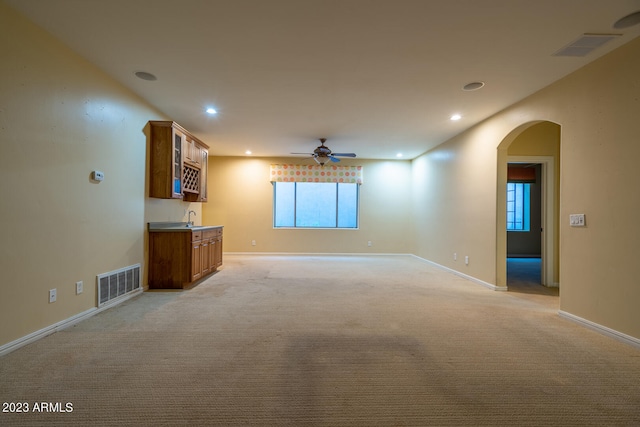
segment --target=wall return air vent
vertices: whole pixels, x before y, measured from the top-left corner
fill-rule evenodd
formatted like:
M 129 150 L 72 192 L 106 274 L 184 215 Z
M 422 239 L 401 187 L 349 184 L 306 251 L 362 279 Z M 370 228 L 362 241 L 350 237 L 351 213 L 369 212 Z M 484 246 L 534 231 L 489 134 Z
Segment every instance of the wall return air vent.
M 141 282 L 140 277 L 141 271 L 140 264 L 135 264 L 124 268 L 101 274 L 97 276 L 98 296 L 98 306 L 102 306 L 115 300 L 137 291 L 141 290 L 140 284 Z
M 602 46 L 606 43 L 621 36 L 621 34 L 583 34 L 581 37 L 564 47 L 554 53 L 553 56 L 559 56 L 582 57 L 586 56 L 594 50 Z

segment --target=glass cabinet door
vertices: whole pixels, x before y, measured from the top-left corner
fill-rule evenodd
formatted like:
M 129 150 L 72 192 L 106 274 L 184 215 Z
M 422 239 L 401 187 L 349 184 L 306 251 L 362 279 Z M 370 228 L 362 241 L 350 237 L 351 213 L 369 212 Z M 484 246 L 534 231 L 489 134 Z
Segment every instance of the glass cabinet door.
M 182 198 L 182 153 L 183 135 L 177 132 L 174 132 L 173 161 L 173 198 Z

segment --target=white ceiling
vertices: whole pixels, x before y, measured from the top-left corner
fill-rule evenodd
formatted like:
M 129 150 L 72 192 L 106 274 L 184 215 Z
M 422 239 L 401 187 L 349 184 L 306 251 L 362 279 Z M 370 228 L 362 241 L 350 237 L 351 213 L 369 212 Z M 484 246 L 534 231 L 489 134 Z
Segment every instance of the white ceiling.
M 640 24 L 620 31 L 612 27 L 616 20 L 640 9 L 639 0 L 195 0 L 3 0 L 16 9 L 210 145 L 211 155 L 243 156 L 246 149 L 258 156 L 285 156 L 292 152 L 311 152 L 321 136 L 328 138 L 327 145 L 336 152 L 355 152 L 362 158 L 391 159 L 399 152 L 411 159 L 471 126 L 640 35 Z M 559 57 L 552 54 L 586 33 L 614 33 L 623 35 L 584 57 Z M 460 89 L 473 80 L 487 83 L 481 90 L 470 92 Z M 148 71 L 159 78 L 152 82 L 136 78 L 134 71 Z M 220 112 L 213 118 L 203 113 L 206 106 L 213 106 Z M 455 123 L 448 119 L 453 112 L 464 117 Z

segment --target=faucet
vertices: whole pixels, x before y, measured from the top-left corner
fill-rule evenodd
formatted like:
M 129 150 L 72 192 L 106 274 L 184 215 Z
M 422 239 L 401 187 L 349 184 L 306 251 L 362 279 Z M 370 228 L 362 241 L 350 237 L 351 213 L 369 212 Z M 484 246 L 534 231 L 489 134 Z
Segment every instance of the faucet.
M 196 215 L 195 211 L 191 210 L 189 210 L 188 213 L 188 218 L 187 227 L 193 226 L 194 224 L 192 220 L 191 222 L 191 214 Z

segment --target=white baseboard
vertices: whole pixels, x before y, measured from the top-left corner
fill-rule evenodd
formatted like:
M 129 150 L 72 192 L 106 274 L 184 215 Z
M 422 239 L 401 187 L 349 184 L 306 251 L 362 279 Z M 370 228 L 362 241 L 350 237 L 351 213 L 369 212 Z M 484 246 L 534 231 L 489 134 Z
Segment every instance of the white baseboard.
M 231 255 L 229 256 L 240 255 L 245 256 L 245 255 L 268 256 L 406 256 L 413 256 L 412 254 L 400 253 L 336 253 L 332 252 L 328 253 L 317 253 L 295 252 L 225 252 L 224 255 Z
M 142 290 L 140 289 L 110 302 L 98 308 L 94 307 L 51 325 L 8 343 L 0 346 L 0 356 L 7 354 L 33 342 L 74 325 L 95 315 L 105 310 L 117 305 L 142 293 Z
M 495 291 L 507 291 L 507 287 L 494 285 L 476 278 L 444 266 L 429 260 L 425 259 L 413 254 L 410 255 L 419 260 L 451 273 L 458 276 L 466 279 Z
M 640 348 L 640 339 L 633 337 L 612 329 L 561 310 L 557 313 L 562 317 L 565 318 L 600 333 L 613 338 L 624 343 Z

